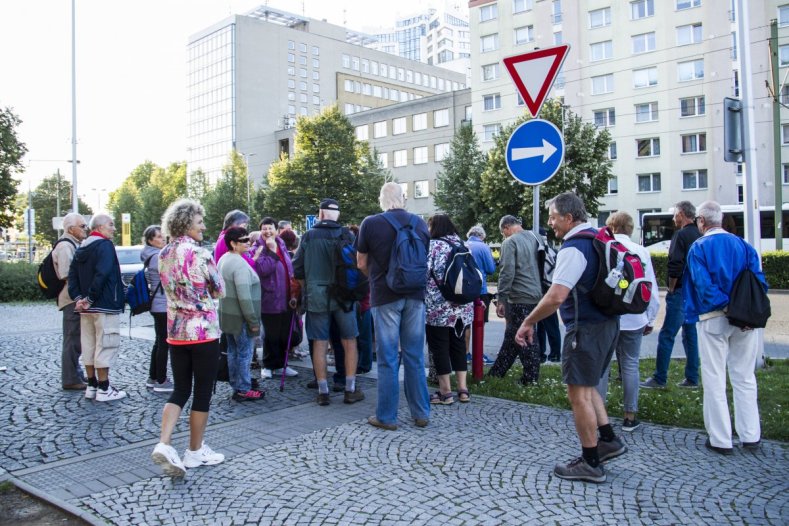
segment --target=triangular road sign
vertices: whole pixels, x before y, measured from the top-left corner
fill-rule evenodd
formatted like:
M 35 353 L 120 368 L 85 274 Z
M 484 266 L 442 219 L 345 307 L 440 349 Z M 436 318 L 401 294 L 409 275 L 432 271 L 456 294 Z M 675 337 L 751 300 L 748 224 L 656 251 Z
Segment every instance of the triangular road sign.
M 569 51 L 570 45 L 565 44 L 554 47 L 546 48 L 502 59 L 505 65 L 532 116 L 536 117 L 548 94 Z

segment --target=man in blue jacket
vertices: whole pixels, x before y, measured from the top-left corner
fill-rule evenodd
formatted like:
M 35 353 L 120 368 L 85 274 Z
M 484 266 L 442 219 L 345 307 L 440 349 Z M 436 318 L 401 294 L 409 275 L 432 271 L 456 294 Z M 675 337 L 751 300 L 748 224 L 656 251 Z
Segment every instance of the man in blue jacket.
M 757 400 L 757 385 L 754 371 L 758 350 L 756 333 L 751 329 L 741 329 L 729 323 L 725 313 L 734 281 L 747 266 L 757 276 L 766 291 L 767 286 L 756 251 L 747 243 L 722 228 L 722 213 L 719 203 L 707 200 L 698 207 L 696 220 L 703 236 L 694 242 L 688 253 L 682 289 L 686 311 L 685 323 L 696 323 L 701 361 L 703 392 L 703 412 L 705 427 L 709 436 L 705 444 L 708 449 L 724 455 L 732 454 L 731 422 L 726 392 L 726 372 L 727 364 L 734 397 L 735 423 L 741 445 L 748 449 L 757 449 L 760 443 L 760 424 Z
M 88 379 L 85 397 L 101 403 L 126 398 L 126 393 L 110 385 L 109 368 L 114 365 L 120 342 L 120 314 L 124 312 L 125 298 L 119 262 L 112 239 L 116 229 L 112 217 L 98 213 L 91 221 L 91 232 L 76 252 L 69 271 L 68 279 L 69 295 L 75 299 L 75 311 L 80 314 L 82 361 L 86 368 Z
M 495 272 L 496 268 L 496 264 L 490 248 L 484 241 L 486 237 L 486 233 L 482 225 L 478 224 L 471 227 L 467 234 L 467 240 L 466 244 L 473 257 L 478 268 L 482 274 L 483 278 L 480 299 L 485 304 L 484 319 L 485 324 L 489 321 L 489 309 L 492 297 L 487 288 L 487 277 Z M 471 361 L 471 356 L 468 351 L 469 347 L 470 329 L 466 329 L 465 335 L 467 352 L 467 361 Z M 493 361 L 488 356 L 483 354 L 483 360 L 485 365 L 492 365 Z

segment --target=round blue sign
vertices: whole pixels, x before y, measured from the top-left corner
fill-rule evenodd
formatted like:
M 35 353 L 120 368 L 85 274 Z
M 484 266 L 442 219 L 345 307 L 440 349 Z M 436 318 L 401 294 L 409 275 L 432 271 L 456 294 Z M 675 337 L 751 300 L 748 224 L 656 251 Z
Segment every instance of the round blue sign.
M 513 132 L 508 141 L 505 152 L 507 168 L 513 177 L 520 182 L 529 185 L 539 185 L 550 180 L 562 164 L 565 148 L 563 137 L 559 129 L 551 122 L 541 119 L 533 119 L 523 123 Z

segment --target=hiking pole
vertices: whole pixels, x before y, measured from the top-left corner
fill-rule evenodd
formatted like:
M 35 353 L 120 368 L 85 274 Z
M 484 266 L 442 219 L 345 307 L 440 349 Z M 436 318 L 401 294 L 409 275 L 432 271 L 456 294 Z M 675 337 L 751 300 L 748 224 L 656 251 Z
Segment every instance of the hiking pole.
M 282 369 L 281 379 L 279 388 L 280 392 L 284 392 L 284 386 L 286 373 L 288 365 L 288 359 L 290 351 L 291 346 L 291 342 L 295 321 L 296 310 L 292 311 L 289 333 L 287 342 L 287 346 L 285 352 L 284 365 Z

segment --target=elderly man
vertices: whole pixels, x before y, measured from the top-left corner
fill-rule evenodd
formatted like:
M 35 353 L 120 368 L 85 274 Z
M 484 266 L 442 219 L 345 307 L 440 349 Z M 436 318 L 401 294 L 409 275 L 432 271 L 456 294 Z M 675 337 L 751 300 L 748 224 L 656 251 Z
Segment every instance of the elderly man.
M 766 291 L 767 286 L 756 251 L 747 243 L 722 228 L 722 213 L 719 203 L 706 200 L 697 210 L 697 223 L 703 235 L 689 248 L 682 289 L 686 310 L 686 323 L 696 323 L 701 361 L 703 392 L 703 412 L 705 427 L 709 436 L 705 445 L 714 452 L 727 455 L 732 453 L 731 421 L 726 391 L 726 373 L 727 365 L 734 398 L 735 426 L 742 448 L 757 449 L 760 443 L 760 427 L 755 370 L 758 347 L 756 333 L 750 328 L 741 329 L 729 323 L 725 312 L 735 280 L 746 267 L 756 275 Z
M 486 233 L 482 225 L 478 224 L 471 227 L 468 232 L 466 245 L 471 253 L 483 277 L 480 299 L 485 304 L 484 317 L 485 324 L 489 321 L 489 307 L 493 296 L 488 292 L 487 285 L 487 276 L 493 274 L 496 269 L 496 264 L 490 248 L 484 241 L 486 237 Z M 467 352 L 467 361 L 471 361 L 471 354 L 468 352 L 471 329 L 465 330 L 465 336 Z M 490 365 L 494 362 L 487 355 L 483 354 L 483 361 L 486 365 Z
M 83 390 L 87 387 L 86 380 L 79 362 L 81 353 L 80 332 L 80 316 L 75 311 L 75 302 L 69 295 L 67 282 L 57 298 L 58 309 L 62 311 L 62 328 L 63 332 L 61 376 L 63 390 Z M 58 241 L 52 252 L 52 260 L 57 277 L 66 283 L 68 277 L 70 266 L 78 247 L 87 235 L 87 225 L 83 216 L 77 213 L 70 213 L 63 217 L 63 227 L 64 233 Z
M 119 263 L 112 239 L 116 230 L 112 217 L 99 213 L 91 220 L 91 232 L 75 254 L 68 276 L 69 295 L 76 300 L 75 309 L 80 315 L 82 361 L 87 370 L 88 380 L 85 397 L 101 403 L 126 398 L 126 392 L 115 389 L 109 382 L 109 370 L 116 360 L 120 341 L 120 314 L 124 312 L 125 298 Z

